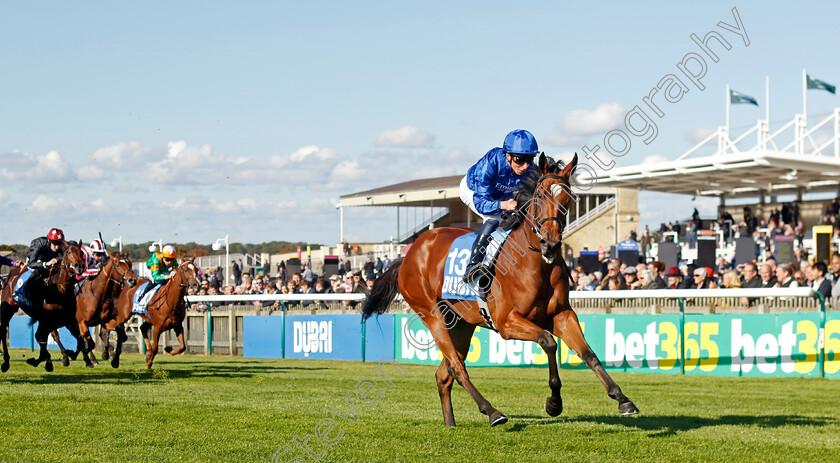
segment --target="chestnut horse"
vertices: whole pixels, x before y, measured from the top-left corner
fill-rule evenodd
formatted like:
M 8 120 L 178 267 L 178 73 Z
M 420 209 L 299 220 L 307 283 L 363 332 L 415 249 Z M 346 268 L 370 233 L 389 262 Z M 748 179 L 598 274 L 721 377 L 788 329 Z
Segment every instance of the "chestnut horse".
M 77 340 L 79 346 L 84 345 L 78 329 L 78 325 L 75 321 L 75 313 L 76 307 L 73 288 L 77 276 L 82 274 L 86 265 L 78 243 L 65 241 L 63 245 L 65 249 L 60 262 L 49 269 L 49 274 L 45 281 L 40 283 L 40 287 L 30 293 L 36 307 L 21 306 L 13 297 L 16 282 L 25 269 L 21 267 L 14 267 L 9 275 L 7 284 L 0 293 L 0 335 L 3 345 L 3 362 L 0 366 L 0 371 L 7 372 L 9 367 L 9 353 L 6 339 L 11 318 L 20 308 L 31 317 L 31 324 L 38 322 L 35 338 L 40 347 L 40 357 L 27 359 L 27 363 L 36 367 L 42 362 L 46 362 L 45 371 L 53 371 L 52 359 L 47 349 L 47 338 L 51 332 L 62 326 L 66 326 L 70 332 Z
M 501 224 L 504 229 L 513 229 L 500 249 L 497 270 L 505 258 L 511 271 L 504 274 L 497 271 L 492 283 L 480 289 L 486 293 L 492 322 L 502 338 L 537 342 L 548 356 L 550 396 L 546 399 L 545 410 L 551 417 L 562 413 L 561 385 L 557 362 L 557 343 L 551 333 L 563 340 L 594 372 L 606 389 L 609 397 L 617 401 L 621 415 L 635 414 L 639 411 L 610 377 L 584 338 L 578 319 L 569 302 L 569 274 L 560 252 L 565 215 L 573 195 L 569 186 L 569 177 L 577 163 L 577 156 L 561 170 L 559 165 L 541 154 L 538 163 L 539 170 L 525 175 L 516 192 L 517 211 Z M 435 338 L 436 345 L 444 358 L 437 371 L 436 378 L 445 424 L 450 427 L 455 425 L 450 393 L 455 379 L 466 390 L 493 426 L 507 422 L 507 417 L 495 408 L 479 392 L 470 380 L 464 363 L 476 325 L 491 328 L 480 313 L 476 302 L 459 301 L 454 304 L 441 299 L 445 264 L 451 244 L 456 238 L 473 231 L 466 228 L 444 227 L 427 231 L 416 240 L 403 259 L 395 261 L 375 283 L 363 307 L 363 318 L 384 313 L 398 290 Z
M 182 353 L 186 348 L 184 337 L 183 322 L 186 315 L 186 303 L 184 299 L 188 287 L 192 287 L 197 291 L 200 285 L 196 275 L 197 271 L 193 258 L 184 260 L 179 266 L 172 270 L 171 276 L 152 297 L 147 306 L 147 312 L 143 314 L 138 314 L 144 321 L 140 328 L 145 341 L 147 367 L 150 368 L 157 353 L 160 334 L 170 329 L 174 329 L 180 345 L 176 350 L 168 347 L 164 350 L 173 356 Z M 131 317 L 134 294 L 141 285 L 149 280 L 144 278 L 137 282 L 137 286 L 123 289 L 119 297 L 117 318 L 106 324 L 106 328 L 110 330 L 121 326 Z M 117 345 L 111 365 L 116 368 L 119 364 L 119 358 L 122 343 L 125 339 L 124 327 L 118 334 Z M 149 332 L 151 327 L 151 337 Z
M 137 276 L 132 270 L 132 263 L 126 255 L 109 253 L 109 259 L 92 280 L 84 284 L 76 297 L 76 320 L 80 333 L 85 338 L 87 348 L 83 350 L 86 366 L 93 364 L 87 354 L 89 350 L 94 363 L 96 360 L 93 352 L 95 344 L 90 333 L 90 326 L 102 325 L 104 330 L 105 324 L 117 317 L 117 305 L 115 301 L 118 298 L 124 284 L 131 288 L 136 284 Z

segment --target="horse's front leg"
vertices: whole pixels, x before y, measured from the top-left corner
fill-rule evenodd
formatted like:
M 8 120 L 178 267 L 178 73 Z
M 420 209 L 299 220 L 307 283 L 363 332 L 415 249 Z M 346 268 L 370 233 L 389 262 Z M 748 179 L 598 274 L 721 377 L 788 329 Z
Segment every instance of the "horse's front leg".
M 554 334 L 563 340 L 571 350 L 575 352 L 596 375 L 607 390 L 608 396 L 617 401 L 619 405 L 619 410 L 622 415 L 628 415 L 640 413 L 638 409 L 622 392 L 620 388 L 605 370 L 600 361 L 585 340 L 577 317 L 574 311 L 568 307 L 554 317 Z
M 499 334 L 506 339 L 516 339 L 537 342 L 546 354 L 548 359 L 549 373 L 549 385 L 552 395 L 546 399 L 545 410 L 549 416 L 558 416 L 562 411 L 561 389 L 562 385 L 559 376 L 557 361 L 557 343 L 550 333 L 521 316 L 517 311 L 510 311 L 504 325 L 499 327 Z
M 174 349 L 170 346 L 165 347 L 164 351 L 172 355 L 178 355 L 186 350 L 184 335 L 183 324 L 181 323 L 176 323 L 172 328 L 176 335 L 180 346 L 176 349 Z

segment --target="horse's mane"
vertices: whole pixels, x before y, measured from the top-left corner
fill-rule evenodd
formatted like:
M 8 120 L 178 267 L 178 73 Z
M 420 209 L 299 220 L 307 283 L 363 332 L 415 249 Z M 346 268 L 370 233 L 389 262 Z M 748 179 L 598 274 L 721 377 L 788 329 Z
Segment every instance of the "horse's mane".
M 514 198 L 517 203 L 517 209 L 511 212 L 507 210 L 503 215 L 503 220 L 500 226 L 503 230 L 513 230 L 517 228 L 524 219 L 527 213 L 528 207 L 538 185 L 538 181 L 541 175 L 538 166 L 534 165 L 527 172 L 523 174 L 522 178 L 514 193 Z M 565 165 L 562 161 L 555 161 L 553 158 L 546 156 L 546 174 L 558 174 Z

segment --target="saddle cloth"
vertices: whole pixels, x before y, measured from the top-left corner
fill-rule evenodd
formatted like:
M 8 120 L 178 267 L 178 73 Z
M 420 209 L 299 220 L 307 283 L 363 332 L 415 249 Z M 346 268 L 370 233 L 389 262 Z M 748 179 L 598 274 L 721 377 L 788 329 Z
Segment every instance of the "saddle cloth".
M 157 284 L 150 288 L 148 292 L 144 293 L 147 286 L 153 284 L 152 282 L 148 281 L 138 286 L 138 287 L 133 296 L 132 314 L 143 314 L 147 313 L 147 306 L 154 295 L 160 288 L 163 284 Z
M 15 285 L 15 289 L 13 297 L 18 303 L 27 307 L 34 307 L 29 292 L 26 287 L 26 284 L 35 272 L 31 269 L 27 269 L 24 273 L 20 275 Z
M 476 232 L 459 237 L 454 240 L 447 255 L 444 272 L 442 292 L 441 298 L 474 301 L 478 299 L 475 289 L 472 285 L 465 284 L 462 280 L 471 255 L 472 247 L 476 237 Z M 492 271 L 502 245 L 511 231 L 497 229 L 491 235 L 484 261 L 484 265 Z

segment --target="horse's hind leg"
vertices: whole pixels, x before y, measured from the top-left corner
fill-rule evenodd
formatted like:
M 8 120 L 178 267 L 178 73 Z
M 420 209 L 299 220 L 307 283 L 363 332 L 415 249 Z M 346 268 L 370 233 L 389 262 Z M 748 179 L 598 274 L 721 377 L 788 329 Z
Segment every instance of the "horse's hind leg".
M 481 412 L 489 417 L 490 425 L 495 426 L 507 422 L 508 418 L 496 409 L 482 396 L 469 379 L 463 359 L 459 355 L 455 344 L 445 326 L 433 315 L 428 310 L 423 310 L 421 314 L 422 321 L 430 331 L 440 351 L 443 355 L 447 363 L 449 372 L 468 393 L 476 403 Z M 445 411 L 446 404 L 442 402 Z
M 40 322 L 35 334 L 35 338 L 40 347 L 40 354 L 38 359 L 32 358 L 27 359 L 26 362 L 36 368 L 41 362 L 45 362 L 45 370 L 48 372 L 52 372 L 54 368 L 51 359 L 51 357 L 47 349 L 47 340 L 52 329 L 47 329 L 44 322 Z
M 110 338 L 109 334 L 110 332 L 103 324 L 100 328 L 99 336 L 102 342 L 103 348 L 102 357 L 104 361 L 110 360 L 111 353 Z
M 165 347 L 164 350 L 171 355 L 178 355 L 186 350 L 184 335 L 183 324 L 181 323 L 177 323 L 173 326 L 173 330 L 177 337 L 180 346 L 176 349 L 174 349 L 170 346 Z
M 454 376 L 451 374 L 448 362 L 444 359 L 441 363 L 436 373 L 436 379 L 446 426 L 455 426 L 454 412 L 452 407 L 451 398 L 451 390 L 454 383 Z M 469 350 L 470 343 L 475 326 L 464 322 L 460 319 L 454 328 L 448 330 L 460 358 L 464 360 Z
M 123 325 L 118 325 L 116 328 L 117 337 L 115 349 L 111 358 L 111 366 L 114 368 L 119 368 L 120 358 L 123 343 L 127 340 L 127 336 Z
M 60 340 L 59 334 L 57 330 L 53 330 L 50 335 L 59 347 L 62 356 L 61 365 L 66 367 L 69 366 L 70 360 L 70 355 L 63 345 Z M 73 360 L 76 360 L 77 353 L 73 356 Z
M 619 410 L 622 415 L 638 414 L 639 410 L 622 392 L 620 388 L 608 374 L 601 363 L 584 338 L 578 319 L 573 310 L 568 309 L 559 313 L 554 319 L 554 334 L 561 338 L 571 350 L 575 352 L 596 375 L 601 381 L 610 397 L 619 403 Z
M 146 340 L 147 342 L 148 348 L 146 356 L 147 366 L 148 370 L 152 368 L 153 360 L 157 353 L 159 344 L 159 340 L 161 332 L 158 326 L 152 324 L 152 330 L 151 337 Z

